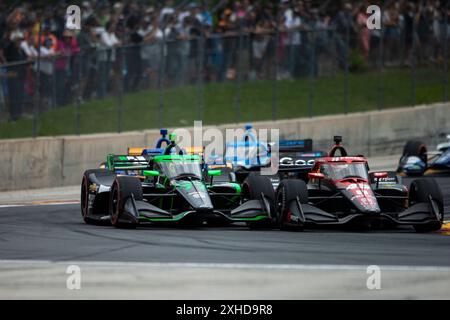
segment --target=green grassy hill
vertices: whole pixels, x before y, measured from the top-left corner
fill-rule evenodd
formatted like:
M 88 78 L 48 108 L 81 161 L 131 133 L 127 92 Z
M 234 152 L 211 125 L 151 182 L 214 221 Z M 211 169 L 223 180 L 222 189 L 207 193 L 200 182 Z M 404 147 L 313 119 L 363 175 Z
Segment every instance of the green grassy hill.
M 247 122 L 272 119 L 273 107 L 276 106 L 276 118 L 281 119 L 343 113 L 345 109 L 345 77 L 341 74 L 333 76 L 328 76 L 313 80 L 306 79 L 278 81 L 275 92 L 273 81 L 263 81 L 243 82 L 240 91 L 235 82 L 206 84 L 202 87 L 191 86 L 167 89 L 163 90 L 163 126 L 171 127 L 192 125 L 193 121 L 202 117 L 205 125 L 226 123 Z M 401 69 L 385 71 L 380 78 L 380 73 L 350 74 L 348 78 L 348 112 L 364 111 L 382 108 L 405 106 L 442 101 L 445 93 L 444 74 L 440 69 L 427 69 L 416 70 L 414 82 L 411 69 Z M 158 112 L 160 94 L 156 89 L 124 95 L 123 100 L 123 131 L 156 128 L 160 126 Z M 118 97 L 109 97 L 101 100 L 93 100 L 80 105 L 80 133 L 111 132 L 117 131 L 118 111 Z M 76 134 L 76 108 L 73 104 L 44 112 L 39 117 L 38 136 Z M 25 118 L 13 123 L 0 124 L 0 139 L 32 136 L 32 118 Z M 203 108 L 199 110 L 197 101 L 203 101 Z M 236 111 L 239 104 L 241 111 Z

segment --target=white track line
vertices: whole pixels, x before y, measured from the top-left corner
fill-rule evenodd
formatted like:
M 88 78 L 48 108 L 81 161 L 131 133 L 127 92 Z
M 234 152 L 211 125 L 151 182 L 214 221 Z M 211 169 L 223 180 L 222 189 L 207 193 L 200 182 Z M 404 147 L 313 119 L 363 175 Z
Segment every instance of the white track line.
M 223 263 L 209 263 L 187 262 L 172 262 L 168 263 L 152 262 L 125 262 L 103 261 L 61 261 L 39 260 L 6 260 L 0 259 L 0 267 L 3 265 L 20 265 L 24 266 L 51 265 L 80 265 L 103 267 L 137 267 L 170 268 L 203 268 L 226 269 L 263 269 L 270 270 L 274 269 L 293 270 L 366 270 L 369 265 L 347 265 L 325 264 L 265 264 Z M 450 272 L 450 267 L 442 266 L 425 266 L 379 265 L 381 269 L 389 271 L 439 271 Z
M 4 208 L 15 207 L 22 207 L 26 205 L 21 204 L 16 204 L 10 205 L 6 204 L 8 205 L 0 205 L 0 208 Z
M 42 206 L 48 206 L 61 205 L 78 204 L 81 202 L 78 200 L 68 200 L 66 201 L 39 201 L 28 203 L 7 204 L 0 205 L 0 208 L 21 207 Z

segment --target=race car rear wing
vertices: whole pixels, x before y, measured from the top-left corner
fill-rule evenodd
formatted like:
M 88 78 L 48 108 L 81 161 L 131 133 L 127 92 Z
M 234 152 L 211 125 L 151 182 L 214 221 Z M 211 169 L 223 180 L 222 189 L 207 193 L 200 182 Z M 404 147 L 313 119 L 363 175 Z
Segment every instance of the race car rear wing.
M 164 152 L 164 148 L 163 143 L 166 147 L 167 146 L 172 142 L 167 138 L 168 130 L 166 129 L 160 129 L 161 139 L 160 137 L 156 144 L 155 148 L 149 146 L 145 147 L 129 147 L 127 150 L 127 155 L 130 156 L 139 156 L 149 154 L 161 154 Z
M 312 149 L 313 143 L 312 139 L 304 139 L 302 140 L 281 140 L 279 143 L 279 167 L 278 171 L 283 172 L 297 172 L 308 171 L 314 166 L 315 158 L 326 156 L 326 152 L 320 151 L 313 151 Z
M 312 139 L 305 139 L 301 140 L 280 140 L 278 144 L 280 153 L 281 152 L 308 152 L 312 151 L 313 142 Z
M 112 171 L 121 170 L 144 170 L 149 168 L 149 159 L 143 156 L 118 155 L 110 154 L 107 157 L 107 164 L 108 168 Z

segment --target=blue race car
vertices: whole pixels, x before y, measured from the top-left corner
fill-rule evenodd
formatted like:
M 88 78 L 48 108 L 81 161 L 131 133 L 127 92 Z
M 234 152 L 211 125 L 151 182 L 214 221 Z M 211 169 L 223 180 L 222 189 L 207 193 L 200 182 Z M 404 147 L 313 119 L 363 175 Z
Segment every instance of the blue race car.
M 450 135 L 446 135 L 447 141 L 441 143 L 437 145 L 437 150 L 432 152 L 428 151 L 426 145 L 420 141 L 412 140 L 407 142 L 404 147 L 402 156 L 399 161 L 397 172 L 404 175 L 411 176 L 425 175 L 439 173 L 450 173 Z
M 312 143 L 312 139 L 295 140 L 279 140 L 278 146 L 273 143 L 269 143 L 258 139 L 252 126 L 249 124 L 245 126 L 245 131 L 241 140 L 236 142 L 226 144 L 225 154 L 222 161 L 232 167 L 232 173 L 235 177 L 235 181 L 240 182 L 244 180 L 251 172 L 258 171 L 262 168 L 271 166 L 274 147 L 278 147 L 279 158 L 278 171 L 275 175 L 269 176 L 275 189 L 281 180 L 290 177 L 296 177 L 302 179 L 307 180 L 307 174 L 314 164 L 315 159 L 326 154 L 322 151 L 313 151 Z

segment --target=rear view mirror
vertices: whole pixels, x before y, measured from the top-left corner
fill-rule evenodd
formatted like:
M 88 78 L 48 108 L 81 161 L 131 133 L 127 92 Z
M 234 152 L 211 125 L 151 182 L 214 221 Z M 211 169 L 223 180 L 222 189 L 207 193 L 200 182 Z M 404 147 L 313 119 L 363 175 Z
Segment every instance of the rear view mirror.
M 311 179 L 323 179 L 325 177 L 323 173 L 315 172 L 312 172 L 308 173 L 308 178 Z
M 388 172 L 375 172 L 374 171 L 373 176 L 376 180 L 376 187 L 378 190 L 380 179 L 387 178 L 388 176 Z
M 147 177 L 156 177 L 160 175 L 161 174 L 157 171 L 153 170 L 144 170 L 143 173 L 144 176 Z
M 220 176 L 222 174 L 221 170 L 208 170 L 208 173 L 207 171 L 208 176 Z
M 386 172 L 376 172 L 372 174 L 374 175 L 373 176 L 378 179 L 382 178 L 386 178 L 388 177 L 388 173 Z

